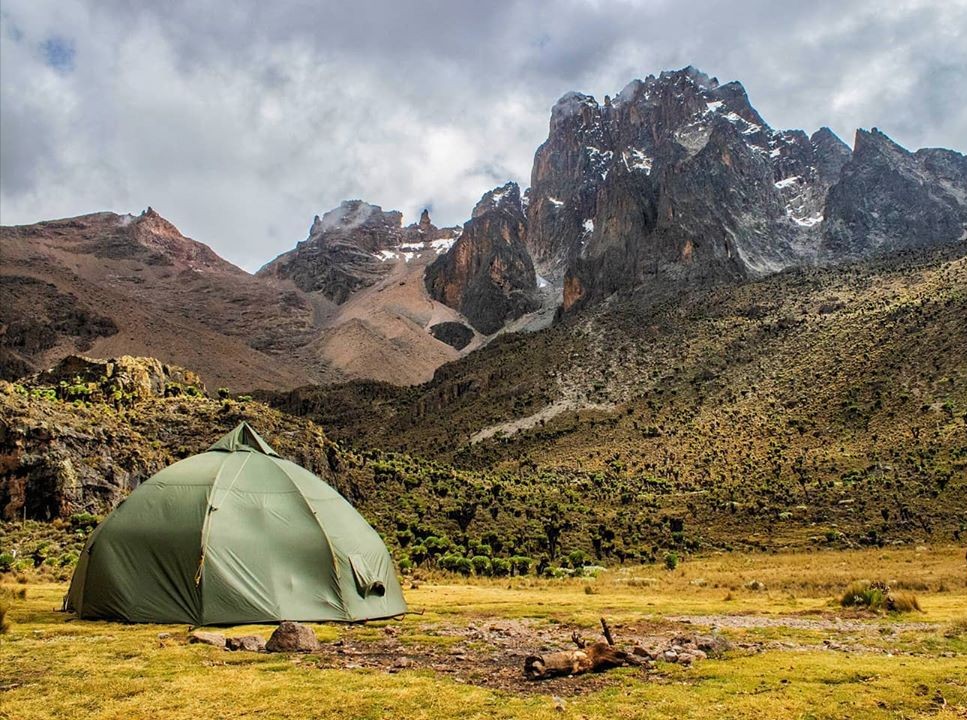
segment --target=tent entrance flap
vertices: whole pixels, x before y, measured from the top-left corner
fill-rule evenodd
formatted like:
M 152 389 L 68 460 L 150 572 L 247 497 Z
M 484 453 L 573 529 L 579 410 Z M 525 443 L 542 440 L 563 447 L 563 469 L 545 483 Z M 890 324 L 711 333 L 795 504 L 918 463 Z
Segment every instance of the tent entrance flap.
M 384 568 L 377 567 L 373 568 L 361 554 L 350 554 L 348 558 L 352 569 L 358 592 L 362 597 L 377 596 L 382 597 L 386 593 L 386 588 L 382 578 Z

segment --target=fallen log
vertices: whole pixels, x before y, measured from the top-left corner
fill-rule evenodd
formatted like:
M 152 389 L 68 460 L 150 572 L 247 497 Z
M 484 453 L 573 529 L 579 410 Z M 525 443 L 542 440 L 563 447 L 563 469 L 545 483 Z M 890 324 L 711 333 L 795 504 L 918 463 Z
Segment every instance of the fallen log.
M 575 650 L 555 652 L 542 655 L 532 655 L 525 658 L 524 669 L 525 676 L 531 680 L 540 680 L 557 676 L 577 675 L 589 672 L 599 672 L 626 664 L 628 657 L 626 652 L 617 649 L 605 642 L 597 642 Z

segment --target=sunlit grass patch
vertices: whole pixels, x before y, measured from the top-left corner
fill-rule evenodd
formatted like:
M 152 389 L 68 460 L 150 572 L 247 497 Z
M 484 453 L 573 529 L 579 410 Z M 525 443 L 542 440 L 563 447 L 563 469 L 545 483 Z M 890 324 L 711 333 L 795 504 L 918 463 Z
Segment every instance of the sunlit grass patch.
M 321 642 L 381 643 L 392 635 L 409 649 L 466 647 L 468 673 L 458 679 L 418 665 L 392 673 L 377 669 L 332 669 L 310 656 L 231 653 L 207 646 L 186 644 L 188 627 L 80 621 L 56 611 L 65 590 L 64 584 L 30 584 L 11 610 L 12 631 L 0 640 L 0 713 L 19 720 L 151 717 L 178 720 L 206 717 L 462 719 L 505 718 L 752 718 L 955 718 L 967 709 L 967 589 L 956 574 L 963 571 L 962 551 L 952 547 L 917 553 L 907 550 L 690 558 L 672 572 L 651 565 L 603 572 L 595 582 L 596 594 L 584 593 L 585 579 L 484 579 L 458 582 L 451 577 L 432 577 L 405 594 L 416 615 L 365 625 L 313 624 Z M 606 686 L 565 698 L 562 712 L 540 687 L 528 686 L 528 694 L 479 687 L 473 657 L 493 653 L 486 640 L 461 632 L 471 625 L 484 629 L 495 623 L 517 623 L 568 643 L 573 629 L 588 639 L 599 634 L 601 616 L 609 618 L 618 644 L 638 632 L 706 632 L 705 623 L 722 623 L 721 632 L 736 643 L 751 643 L 755 648 L 737 648 L 722 660 L 699 661 L 689 668 L 663 663 L 648 677 L 637 667 L 608 673 Z M 913 615 L 859 613 L 839 606 L 839 590 L 867 572 L 877 577 L 904 577 L 930 589 L 916 592 L 923 612 Z M 272 626 L 258 625 L 224 629 L 225 634 L 269 636 Z M 726 622 L 745 618 L 773 624 L 731 629 Z M 768 586 L 766 591 L 749 591 L 742 586 L 754 577 Z M 724 602 L 727 581 L 737 584 L 734 601 Z M 693 626 L 668 622 L 669 615 L 693 619 Z M 782 625 L 789 618 L 818 625 Z M 582 688 L 588 680 L 579 677 L 567 682 Z M 655 580 L 631 584 L 629 578 Z M 841 648 L 823 646 L 830 639 Z

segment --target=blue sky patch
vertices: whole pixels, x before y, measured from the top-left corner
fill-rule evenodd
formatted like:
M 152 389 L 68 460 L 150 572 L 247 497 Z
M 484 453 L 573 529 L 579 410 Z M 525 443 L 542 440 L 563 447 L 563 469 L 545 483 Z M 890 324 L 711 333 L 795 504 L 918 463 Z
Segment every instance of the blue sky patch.
M 41 44 L 41 48 L 44 54 L 46 64 L 54 69 L 64 73 L 71 72 L 75 66 L 75 58 L 76 52 L 73 41 L 63 37 L 53 36 L 48 38 Z

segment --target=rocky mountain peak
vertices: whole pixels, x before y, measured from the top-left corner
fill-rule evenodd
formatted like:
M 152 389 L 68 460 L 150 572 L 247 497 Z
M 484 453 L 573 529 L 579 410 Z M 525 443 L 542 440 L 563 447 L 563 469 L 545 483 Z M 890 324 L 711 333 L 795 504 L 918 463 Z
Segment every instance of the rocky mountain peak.
M 495 333 L 508 321 L 538 308 L 536 271 L 525 244 L 526 224 L 518 184 L 510 182 L 484 194 L 473 211 L 473 216 L 463 227 L 463 231 L 450 250 L 428 266 L 425 276 L 426 288 L 431 297 L 461 312 L 478 331 L 485 334 Z
M 402 226 L 402 214 L 398 211 L 383 211 L 381 207 L 358 199 L 342 201 L 338 207 L 324 213 L 322 217 L 315 216 L 308 239 L 321 242 L 349 242 L 359 245 L 362 249 L 372 252 L 399 244 Z
M 424 233 L 432 232 L 435 228 L 432 223 L 428 209 L 423 209 L 419 220 L 418 227 Z
M 185 239 L 185 236 L 179 231 L 175 225 L 163 217 L 150 206 L 132 221 L 133 227 L 157 237 L 164 237 L 174 239 Z M 131 216 L 125 216 L 121 221 L 122 225 L 127 225 Z
M 518 184 L 514 182 L 509 182 L 504 185 L 493 189 L 484 194 L 473 210 L 472 217 L 478 217 L 493 211 L 508 213 L 512 215 L 523 217 L 522 203 L 520 191 Z
M 257 274 L 291 281 L 300 289 L 307 292 L 318 292 L 340 305 L 353 293 L 371 285 L 387 275 L 392 268 L 392 261 L 423 251 L 443 252 L 443 245 L 430 247 L 434 241 L 448 240 L 456 234 L 456 228 L 438 228 L 432 224 L 428 211 L 424 209 L 419 222 L 403 227 L 402 213 L 395 210 L 385 211 L 379 206 L 358 199 L 344 201 L 321 216 L 315 216 L 307 238 L 260 269 Z
M 659 83 L 684 85 L 690 83 L 704 90 L 712 90 L 720 87 L 717 78 L 713 78 L 691 65 L 689 65 L 679 70 L 662 71 L 657 79 Z
M 648 284 L 762 276 L 788 267 L 831 261 L 836 255 L 829 228 L 863 238 L 860 253 L 894 246 L 874 239 L 875 210 L 864 223 L 826 220 L 835 185 L 868 172 L 882 179 L 893 172 L 929 184 L 945 198 L 928 222 L 959 227 L 957 194 L 963 197 L 960 164 L 950 156 L 909 153 L 876 129 L 858 132 L 853 152 L 827 127 L 807 136 L 802 130 L 774 130 L 754 108 L 740 82 L 723 83 L 691 66 L 628 82 L 611 103 L 600 106 L 592 96 L 576 92 L 565 94 L 552 109 L 548 137 L 535 154 L 529 194 L 527 243 L 541 275 L 564 285 L 565 310 L 621 290 Z M 917 244 L 914 227 L 898 223 L 882 233 L 906 236 L 902 242 Z M 861 195 L 833 203 L 842 210 L 867 204 Z M 921 193 L 912 182 L 906 191 L 915 196 Z

